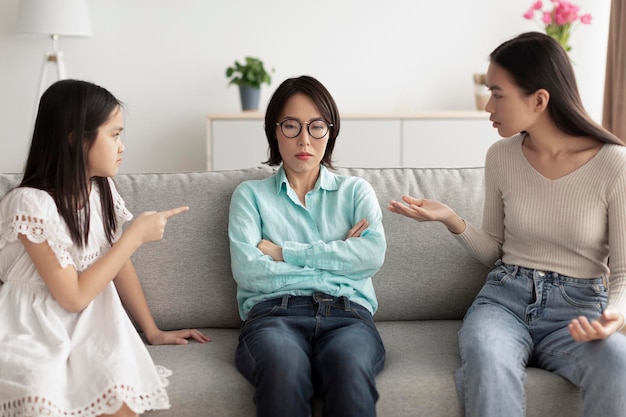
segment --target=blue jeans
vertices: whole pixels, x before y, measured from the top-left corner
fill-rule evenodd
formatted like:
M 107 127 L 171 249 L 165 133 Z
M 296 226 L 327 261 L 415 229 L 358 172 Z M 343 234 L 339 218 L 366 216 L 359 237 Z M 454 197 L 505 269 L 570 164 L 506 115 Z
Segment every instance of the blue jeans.
M 343 297 L 334 297 L 317 292 L 314 296 L 288 296 L 259 303 L 253 307 L 241 329 L 236 356 L 236 367 L 255 387 L 254 399 L 257 409 L 257 416 L 288 417 L 308 417 L 312 415 L 312 402 L 315 391 L 323 400 L 323 416 L 350 417 L 376 416 L 375 404 L 379 397 L 374 378 L 384 367 L 385 352 L 383 344 L 370 313 L 366 308 Z
M 589 279 L 577 279 L 554 273 L 504 264 L 499 260 L 494 270 L 489 273 L 487 281 L 467 313 L 459 334 L 460 351 L 462 364 L 457 375 L 457 386 L 466 417 L 521 417 L 525 415 L 525 396 L 524 392 L 525 368 L 531 366 L 554 372 L 582 389 L 583 417 L 605 416 L 617 417 L 626 416 L 626 337 L 619 332 L 602 341 L 575 342 L 569 333 L 567 326 L 571 319 L 584 315 L 591 320 L 597 318 L 607 306 L 607 288 L 604 277 Z

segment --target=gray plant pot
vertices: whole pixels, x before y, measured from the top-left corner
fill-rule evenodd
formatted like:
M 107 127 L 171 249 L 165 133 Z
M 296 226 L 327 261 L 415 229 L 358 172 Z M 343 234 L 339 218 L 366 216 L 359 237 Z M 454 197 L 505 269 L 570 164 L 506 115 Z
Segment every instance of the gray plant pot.
M 240 96 L 242 109 L 243 111 L 254 110 L 258 110 L 260 93 L 260 88 L 248 86 L 239 86 Z

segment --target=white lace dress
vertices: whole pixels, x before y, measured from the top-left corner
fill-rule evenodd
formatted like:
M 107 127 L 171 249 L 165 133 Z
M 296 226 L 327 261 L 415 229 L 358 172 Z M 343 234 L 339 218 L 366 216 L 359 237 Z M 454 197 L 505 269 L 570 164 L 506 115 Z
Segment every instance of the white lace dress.
M 72 242 L 66 225 L 58 213 L 53 199 L 45 192 L 31 188 L 19 188 L 8 193 L 0 203 L 0 281 L 5 282 L 0 288 L 0 417 L 71 416 L 91 416 L 114 413 L 125 403 L 138 414 L 150 409 L 167 409 L 170 405 L 165 388 L 170 372 L 163 367 L 156 367 L 123 307 L 112 281 L 82 312 L 74 313 L 66 311 L 55 301 L 18 238 L 18 233 L 26 235 L 33 242 L 47 241 L 62 266 L 73 265 L 79 272 L 84 270 L 110 249 L 103 230 L 98 188 L 93 186 L 90 197 L 91 221 L 88 245 L 80 251 Z M 121 236 L 121 225 L 132 217 L 110 180 L 120 230 L 114 240 Z

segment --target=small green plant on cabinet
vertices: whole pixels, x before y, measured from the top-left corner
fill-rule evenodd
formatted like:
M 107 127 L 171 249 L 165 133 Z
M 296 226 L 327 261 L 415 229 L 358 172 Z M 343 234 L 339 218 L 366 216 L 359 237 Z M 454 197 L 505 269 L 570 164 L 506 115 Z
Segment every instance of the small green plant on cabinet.
M 234 84 L 240 86 L 249 86 L 257 88 L 260 88 L 263 83 L 270 85 L 271 81 L 270 73 L 265 69 L 263 63 L 260 59 L 252 57 L 245 57 L 245 63 L 243 64 L 237 61 L 231 66 L 226 69 L 226 75 L 230 80 L 229 85 Z M 273 68 L 270 72 L 274 72 Z

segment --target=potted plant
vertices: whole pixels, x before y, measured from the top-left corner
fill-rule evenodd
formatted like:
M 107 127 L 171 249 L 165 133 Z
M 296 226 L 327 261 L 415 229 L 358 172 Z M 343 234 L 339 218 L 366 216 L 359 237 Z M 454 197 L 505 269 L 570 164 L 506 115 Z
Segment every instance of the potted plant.
M 262 84 L 271 84 L 271 79 L 270 74 L 265 68 L 263 63 L 260 59 L 252 57 L 245 57 L 245 63 L 241 63 L 237 61 L 231 66 L 226 69 L 226 75 L 230 80 L 229 85 L 234 84 L 239 86 L 242 110 L 258 110 L 260 90 Z

